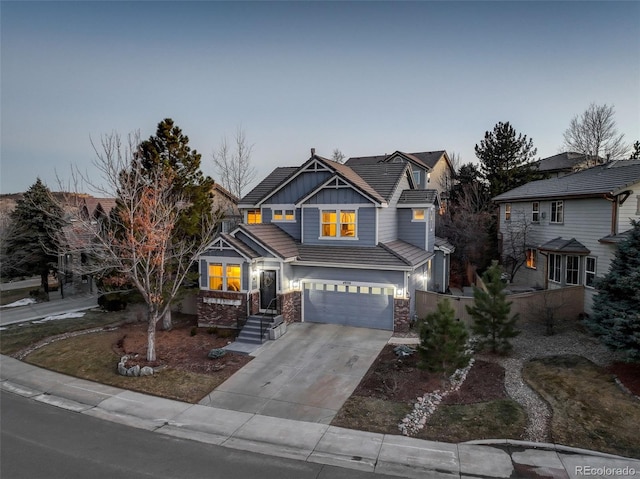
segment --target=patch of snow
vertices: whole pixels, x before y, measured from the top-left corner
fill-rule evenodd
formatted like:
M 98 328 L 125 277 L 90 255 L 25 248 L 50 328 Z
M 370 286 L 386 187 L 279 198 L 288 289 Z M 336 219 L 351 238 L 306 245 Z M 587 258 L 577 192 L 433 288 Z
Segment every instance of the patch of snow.
M 7 308 L 24 306 L 35 303 L 36 301 L 35 299 L 31 298 L 25 298 L 23 299 L 22 299 L 6 305 L 0 306 L 0 308 Z
M 32 324 L 39 324 L 51 321 L 65 319 L 69 319 L 82 317 L 86 314 L 83 312 L 72 312 L 70 313 L 65 313 L 56 315 L 48 316 L 42 319 L 36 321 L 32 321 Z

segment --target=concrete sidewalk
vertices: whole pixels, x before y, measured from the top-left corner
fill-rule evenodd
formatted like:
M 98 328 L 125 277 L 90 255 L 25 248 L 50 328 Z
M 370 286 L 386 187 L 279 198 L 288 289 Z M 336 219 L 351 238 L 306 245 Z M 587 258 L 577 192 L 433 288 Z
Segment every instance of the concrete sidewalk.
M 579 478 L 583 476 L 618 478 L 640 477 L 640 461 L 599 453 L 549 444 L 527 443 L 510 440 L 456 444 L 440 443 L 398 436 L 355 431 L 322 424 L 297 421 L 180 402 L 141 394 L 71 377 L 35 367 L 6 356 L 0 356 L 0 384 L 3 390 L 72 411 L 167 435 L 253 452 L 412 478 L 464 478 L 478 477 L 491 478 L 530 477 Z

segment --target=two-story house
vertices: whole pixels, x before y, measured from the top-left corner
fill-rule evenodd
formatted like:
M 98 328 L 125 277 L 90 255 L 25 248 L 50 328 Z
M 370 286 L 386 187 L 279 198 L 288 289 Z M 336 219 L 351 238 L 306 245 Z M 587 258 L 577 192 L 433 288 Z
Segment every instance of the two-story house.
M 616 244 L 625 238 L 625 233 L 631 228 L 630 219 L 640 220 L 640 159 L 612 162 L 563 176 L 529 183 L 504 193 L 494 198 L 499 206 L 499 233 L 504 247 L 513 231 L 526 224 L 527 234 L 522 240 L 526 241 L 526 262 L 513 279 L 515 283 L 548 288 L 554 288 L 571 285 L 585 285 L 584 311 L 590 313 L 592 305 L 595 278 L 606 274 L 615 253 Z
M 239 202 L 243 223 L 229 233 L 220 233 L 200 259 L 201 280 L 198 301 L 199 324 L 233 327 L 245 317 L 277 307 L 287 322 L 298 321 L 331 323 L 390 330 L 406 330 L 415 311 L 414 294 L 416 289 L 444 291 L 448 285 L 449 243 L 435 237 L 435 216 L 440 202 L 436 189 L 417 188 L 411 164 L 407 161 L 341 164 L 316 155 L 312 148 L 311 157 L 299 167 L 278 167 Z

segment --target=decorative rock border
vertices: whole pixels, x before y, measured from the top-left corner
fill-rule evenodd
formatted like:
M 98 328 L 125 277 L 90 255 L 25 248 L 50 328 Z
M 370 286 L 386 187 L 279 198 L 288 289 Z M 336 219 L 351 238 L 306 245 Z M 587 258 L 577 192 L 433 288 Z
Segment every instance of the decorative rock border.
M 131 367 L 127 367 L 126 365 L 130 358 L 128 355 L 126 355 L 121 357 L 120 361 L 117 367 L 118 374 L 129 377 L 150 376 L 154 374 L 154 368 L 149 366 L 145 366 L 141 368 L 138 364 Z

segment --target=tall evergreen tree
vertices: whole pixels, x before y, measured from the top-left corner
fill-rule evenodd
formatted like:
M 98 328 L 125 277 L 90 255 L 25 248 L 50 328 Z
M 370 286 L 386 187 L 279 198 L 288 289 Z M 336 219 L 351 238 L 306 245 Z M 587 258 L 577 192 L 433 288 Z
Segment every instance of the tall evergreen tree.
M 588 327 L 611 349 L 623 351 L 631 360 L 640 361 L 640 221 L 632 221 L 632 227 L 629 237 L 619 245 L 614 259 L 607 274 L 597 283 L 598 293 L 594 299 L 593 314 L 585 321 Z
M 483 141 L 475 145 L 475 152 L 480 161 L 480 167 L 483 177 L 489 183 L 489 192 L 491 197 L 495 196 L 533 180 L 541 178 L 532 162 L 537 152 L 532 139 L 527 139 L 527 135 L 517 134 L 509 122 L 498 122 L 492 132 L 486 131 Z
M 201 229 L 201 220 L 203 215 L 211 215 L 213 206 L 212 201 L 212 188 L 215 182 L 209 177 L 204 175 L 200 169 L 201 161 L 201 156 L 197 151 L 190 149 L 188 136 L 184 135 L 179 127 L 175 125 L 173 119 L 167 118 L 158 124 L 155 136 L 151 136 L 148 140 L 141 142 L 136 157 L 141 161 L 143 168 L 151 171 L 155 168 L 163 167 L 173 178 L 173 189 L 176 197 L 184 198 L 187 204 L 180 214 L 175 234 L 199 238 Z
M 39 275 L 41 279 L 41 287 L 48 296 L 48 277 L 50 269 L 57 268 L 58 251 L 57 238 L 64 224 L 62 210 L 53 199 L 49 190 L 38 177 L 36 182 L 26 191 L 23 197 L 17 202 L 16 207 L 9 217 L 11 222 L 4 247 L 4 257 L 2 263 L 3 276 L 12 277 L 27 275 Z
M 420 344 L 418 348 L 423 360 L 422 366 L 433 372 L 440 372 L 447 376 L 451 375 L 455 370 L 466 365 L 469 359 L 465 352 L 468 335 L 464 324 L 455 318 L 455 312 L 447 298 L 437 304 L 437 310 L 427 316 L 420 330 Z
M 517 313 L 509 317 L 512 303 L 507 301 L 504 291 L 504 284 L 501 278 L 501 269 L 495 260 L 491 267 L 483 274 L 482 279 L 488 291 L 484 291 L 482 288 L 474 287 L 474 306 L 466 306 L 467 312 L 475 319 L 472 328 L 473 333 L 482 337 L 482 346 L 489 346 L 494 353 L 507 353 L 512 347 L 509 340 L 520 333 L 515 328 L 515 324 L 519 317 Z

